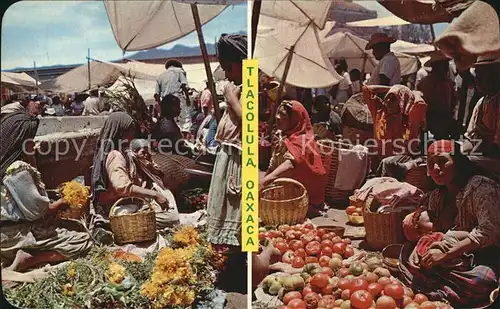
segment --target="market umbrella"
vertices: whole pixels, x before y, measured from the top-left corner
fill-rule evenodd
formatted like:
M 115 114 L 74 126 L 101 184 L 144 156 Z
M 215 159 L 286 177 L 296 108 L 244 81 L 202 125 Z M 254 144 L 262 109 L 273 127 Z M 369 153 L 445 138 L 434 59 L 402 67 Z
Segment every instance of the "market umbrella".
M 390 16 L 378 18 L 351 22 L 346 23 L 347 26 L 356 27 L 368 27 L 387 26 L 391 26 L 406 25 L 411 24 L 411 23 L 394 15 Z
M 219 15 L 229 5 L 244 2 L 240 0 L 210 0 L 198 1 L 194 0 L 144 1 L 120 1 L 104 0 L 104 2 L 114 35 L 118 44 L 123 51 L 133 51 L 153 48 L 176 40 L 196 30 L 197 32 L 209 84 L 211 85 L 214 102 L 217 102 L 214 83 L 201 26 Z M 220 111 L 217 104 L 214 104 L 216 119 L 220 120 Z
M 476 0 L 376 0 L 388 10 L 397 16 L 411 23 L 422 24 L 430 24 L 446 22 L 450 22 L 457 16 L 471 5 Z
M 350 69 L 358 68 L 361 72 L 372 71 L 378 63 L 371 50 L 365 50 L 365 48 L 367 41 L 352 34 L 347 32 L 338 32 L 328 37 L 323 41 L 321 46 L 327 57 L 333 61 L 334 59 L 345 58 Z M 399 52 L 392 48 L 401 65 L 401 72 L 402 76 L 414 73 L 418 70 L 418 59 L 414 56 Z M 431 48 L 433 50 L 432 45 Z

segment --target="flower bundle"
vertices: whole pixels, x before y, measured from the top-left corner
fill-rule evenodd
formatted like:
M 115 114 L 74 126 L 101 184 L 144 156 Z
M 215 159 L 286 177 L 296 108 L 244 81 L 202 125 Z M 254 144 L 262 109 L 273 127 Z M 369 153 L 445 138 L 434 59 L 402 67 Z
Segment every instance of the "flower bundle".
M 89 189 L 85 186 L 76 181 L 69 181 L 61 185 L 60 191 L 62 198 L 68 202 L 70 208 L 75 209 L 80 209 L 84 207 L 87 203 L 89 199 L 90 194 Z

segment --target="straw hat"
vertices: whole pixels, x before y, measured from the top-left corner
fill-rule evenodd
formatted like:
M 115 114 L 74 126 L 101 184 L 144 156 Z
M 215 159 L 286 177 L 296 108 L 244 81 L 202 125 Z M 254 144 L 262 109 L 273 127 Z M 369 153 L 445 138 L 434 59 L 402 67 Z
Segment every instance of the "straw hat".
M 475 64 L 474 63 L 474 67 L 486 65 L 499 64 L 500 64 L 500 56 L 498 55 L 489 54 L 487 55 L 479 56 Z
M 424 66 L 427 67 L 432 67 L 433 64 L 437 62 L 448 62 L 452 59 L 448 57 L 443 53 L 444 52 L 438 50 L 431 53 L 430 59 L 424 63 Z
M 374 46 L 381 43 L 386 43 L 391 44 L 396 42 L 397 41 L 396 39 L 391 37 L 384 33 L 376 33 L 371 36 L 371 37 L 365 48 L 365 50 L 369 50 L 373 48 L 373 46 Z

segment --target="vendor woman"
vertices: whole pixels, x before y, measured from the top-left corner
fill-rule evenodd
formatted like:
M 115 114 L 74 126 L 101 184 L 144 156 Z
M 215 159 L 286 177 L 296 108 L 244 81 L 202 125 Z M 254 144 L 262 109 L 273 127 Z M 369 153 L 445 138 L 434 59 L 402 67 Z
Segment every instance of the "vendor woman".
M 409 243 L 404 245 L 400 258 L 400 268 L 405 282 L 420 292 L 427 293 L 433 300 L 446 299 L 456 308 L 479 308 L 488 305 L 489 295 L 498 286 L 500 243 L 500 185 L 494 180 L 484 176 L 480 176 L 469 160 L 460 153 L 460 146 L 450 141 L 440 140 L 430 145 L 428 151 L 428 172 L 438 188 L 430 193 L 423 206 L 432 224 L 432 232 L 442 232 L 447 234 L 430 245 L 428 250 L 422 251 L 422 246 Z M 403 226 L 408 238 L 415 241 L 424 235 L 417 235 L 407 232 L 412 230 L 411 224 L 418 224 L 412 218 L 415 214 L 410 214 L 404 221 Z
M 308 193 L 310 206 L 309 213 L 310 217 L 318 216 L 324 208 L 325 190 L 327 179 L 326 171 L 322 162 L 318 145 L 314 138 L 314 132 L 307 111 L 301 103 L 296 101 L 283 101 L 279 107 L 276 115 L 276 119 L 278 131 L 273 146 L 273 153 L 267 173 L 259 182 L 260 191 L 278 178 L 291 178 L 296 180 L 304 185 Z
M 169 191 L 154 189 L 151 182 L 144 181 L 147 174 L 143 173 L 144 167 L 153 165 L 137 164 L 141 161 L 147 161 L 149 156 L 144 156 L 144 147 L 140 144 L 132 149 L 132 154 L 128 153 L 129 142 L 134 138 L 135 125 L 131 116 L 123 112 L 114 112 L 107 118 L 101 131 L 98 146 L 98 151 L 95 155 L 92 174 L 92 186 L 94 210 L 99 219 L 107 218 L 112 205 L 123 197 L 138 197 L 155 201 L 156 220 L 157 228 L 161 229 L 179 222 L 179 218 L 175 203 Z M 162 180 L 156 177 L 156 183 Z
M 34 167 L 23 161 L 23 146 L 35 136 L 38 126 L 38 119 L 28 112 L 19 112 L 8 115 L 1 123 L 2 144 L 1 153 L 1 177 L 0 191 L 1 195 L 0 254 L 3 269 L 22 271 L 43 264 L 59 262 L 76 257 L 86 252 L 92 245 L 90 235 L 84 232 L 82 226 L 74 221 L 66 222 L 65 228 L 60 227 L 55 215 L 59 209 L 67 206 L 64 200 L 59 200 L 53 203 L 50 202 L 39 172 Z

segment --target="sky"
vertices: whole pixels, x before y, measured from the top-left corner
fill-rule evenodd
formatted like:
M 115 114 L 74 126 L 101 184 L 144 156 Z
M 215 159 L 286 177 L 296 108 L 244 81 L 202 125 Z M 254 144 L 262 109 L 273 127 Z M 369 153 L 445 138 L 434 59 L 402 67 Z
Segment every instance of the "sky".
M 114 38 L 107 16 L 103 1 L 23 1 L 14 3 L 5 13 L 2 22 L 1 41 L 1 69 L 6 70 L 18 67 L 33 67 L 34 60 L 37 67 L 61 64 L 76 64 L 86 62 L 87 48 L 91 48 L 91 58 L 108 61 L 120 59 L 123 55 Z M 247 4 L 230 7 L 210 22 L 203 26 L 203 30 L 206 41 L 212 43 L 221 33 L 246 31 L 247 25 Z M 176 44 L 181 44 L 189 46 L 198 46 L 198 41 L 196 33 L 192 33 L 187 36 L 159 48 L 169 48 Z M 379 17 L 388 16 L 392 14 L 375 1 L 355 1 L 368 8 L 377 11 Z M 445 25 L 436 25 L 436 35 L 444 31 Z M 129 56 L 133 52 L 124 54 Z
M 76 64 L 86 62 L 87 48 L 91 48 L 91 58 L 108 61 L 122 58 L 123 53 L 115 41 L 103 1 L 22 1 L 14 4 L 6 10 L 2 22 L 1 41 L 1 69 L 6 70 L 18 67 L 33 67 L 34 60 L 37 67 L 61 64 Z M 247 4 L 231 6 L 214 19 L 203 26 L 203 31 L 206 42 L 212 44 L 221 33 L 228 33 L 246 31 L 247 25 Z M 160 47 L 168 49 L 176 44 L 181 44 L 189 46 L 198 46 L 198 39 L 196 33 L 191 33 L 185 37 Z M 135 52 L 131 52 L 124 55 L 129 55 Z

